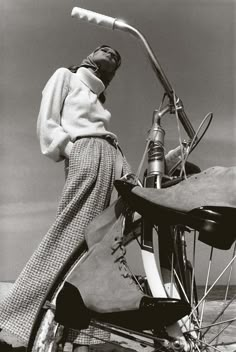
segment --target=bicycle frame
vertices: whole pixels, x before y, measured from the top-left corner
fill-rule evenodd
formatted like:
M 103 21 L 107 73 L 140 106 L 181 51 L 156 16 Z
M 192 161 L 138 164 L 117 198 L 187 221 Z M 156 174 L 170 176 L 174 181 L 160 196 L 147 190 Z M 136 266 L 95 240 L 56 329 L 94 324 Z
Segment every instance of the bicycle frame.
M 186 251 L 185 232 L 191 231 L 183 225 L 171 226 L 167 223 L 160 225 L 158 229 L 159 237 L 159 258 L 154 258 L 153 233 L 154 225 L 143 220 L 141 226 L 139 220 L 131 221 L 133 228 L 125 228 L 123 245 L 126 245 L 141 234 L 141 249 L 148 285 L 142 289 L 150 296 L 150 289 L 154 297 L 171 297 L 184 299 L 190 302 L 194 307 L 190 315 L 183 318 L 175 324 L 165 327 L 163 331 L 155 330 L 148 332 L 138 332 L 116 325 L 91 319 L 91 324 L 96 327 L 153 348 L 157 351 L 169 351 L 178 352 L 182 351 L 195 352 L 205 351 L 210 347 L 217 351 L 221 351 L 210 343 L 217 338 L 219 334 L 208 343 L 205 339 L 205 335 L 211 327 L 223 323 L 217 323 L 218 318 L 222 316 L 228 306 L 234 298 L 227 304 L 225 295 L 225 307 L 210 326 L 202 326 L 201 304 L 215 283 L 208 290 L 208 277 L 204 296 L 198 301 L 195 280 L 194 268 L 188 260 Z M 187 154 L 197 138 L 194 130 L 184 111 L 183 104 L 176 95 L 145 37 L 136 29 L 119 20 L 79 8 L 74 8 L 71 16 L 115 30 L 120 30 L 131 34 L 141 41 L 155 73 L 164 89 L 166 95 L 169 99 L 169 103 L 165 107 L 154 110 L 152 124 L 147 144 L 148 154 L 148 161 L 147 172 L 144 178 L 144 187 L 161 188 L 163 179 L 165 175 L 165 165 L 164 144 L 165 132 L 161 125 L 162 118 L 168 113 L 178 115 L 183 126 L 191 141 L 186 150 Z M 68 261 L 58 274 L 56 279 L 45 298 L 40 309 L 32 331 L 29 347 L 29 351 L 38 351 L 49 352 L 54 351 L 61 336 L 60 325 L 54 319 L 56 297 L 62 284 L 86 254 L 86 243 L 74 251 Z M 219 279 L 229 267 L 230 269 L 229 278 L 232 272 L 232 264 L 235 259 L 236 246 L 234 249 L 233 258 L 221 274 Z M 176 266 L 172 260 L 174 256 L 178 261 Z M 230 324 L 236 319 L 229 319 L 226 323 Z M 173 278 L 170 274 L 170 269 L 173 269 Z M 186 158 L 184 152 L 182 155 L 185 163 Z M 47 339 L 49 344 L 43 349 Z M 196 237 L 194 233 L 194 246 L 195 248 Z M 171 175 L 172 168 L 168 175 Z
M 155 109 L 153 116 L 153 122 L 152 135 L 150 139 L 150 145 L 148 167 L 148 173 L 146 177 L 146 187 L 152 187 L 161 188 L 161 182 L 164 171 L 164 135 L 165 133 L 160 124 L 162 117 L 167 113 L 171 113 L 175 112 L 175 109 L 178 109 L 178 115 L 183 126 L 191 141 L 196 136 L 195 131 L 184 110 L 183 104 L 182 103 L 175 93 L 173 88 L 166 76 L 151 47 L 147 40 L 140 31 L 121 20 L 93 12 L 82 8 L 74 7 L 71 13 L 72 17 L 92 23 L 103 26 L 109 29 L 123 31 L 129 33 L 140 41 L 150 62 L 156 76 L 164 89 L 165 93 L 169 99 L 169 104 L 163 109 L 159 111 Z M 142 238 L 142 253 L 144 265 L 148 280 L 150 280 L 152 293 L 160 295 L 161 286 L 161 277 L 158 285 L 152 280 L 154 271 L 160 278 L 153 254 L 153 244 L 151 240 L 151 233 Z M 151 231 L 143 231 L 146 233 Z
M 165 133 L 161 126 L 161 120 L 164 115 L 168 113 L 175 113 L 178 109 L 178 116 L 185 130 L 191 141 L 196 139 L 196 133 L 184 110 L 183 103 L 176 94 L 172 86 L 166 76 L 151 47 L 147 40 L 141 32 L 123 21 L 84 9 L 76 7 L 72 10 L 71 16 L 80 20 L 84 20 L 88 22 L 107 27 L 108 29 L 124 31 L 130 34 L 140 41 L 150 62 L 155 74 L 162 86 L 166 95 L 169 100 L 169 104 L 161 110 L 155 110 L 153 114 L 153 125 L 149 143 L 148 166 L 147 174 L 145 180 L 145 187 L 150 187 L 161 188 L 162 178 L 164 174 L 165 165 L 164 146 L 164 137 Z M 163 283 L 162 275 L 159 269 L 160 265 L 154 255 L 153 236 L 153 227 L 144 222 L 142 227 L 141 242 L 141 250 L 143 263 L 148 282 L 152 293 L 154 297 L 167 297 L 167 293 Z M 181 336 L 178 326 L 175 329 L 175 335 L 179 337 Z M 169 280 L 165 280 L 168 287 L 169 285 Z M 178 295 L 176 289 L 175 296 Z

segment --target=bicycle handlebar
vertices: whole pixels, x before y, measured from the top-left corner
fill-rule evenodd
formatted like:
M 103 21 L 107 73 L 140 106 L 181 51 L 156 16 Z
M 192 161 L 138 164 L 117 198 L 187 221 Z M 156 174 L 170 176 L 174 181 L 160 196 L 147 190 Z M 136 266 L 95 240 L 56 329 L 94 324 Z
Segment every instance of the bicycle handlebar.
M 92 23 L 106 27 L 109 29 L 114 29 L 114 23 L 116 20 L 117 19 L 108 16 L 97 13 L 92 11 L 77 7 L 74 7 L 72 10 L 71 16 L 74 17 L 75 17 L 80 20 L 84 20 L 84 21 Z
M 121 30 L 129 33 L 133 35 L 140 40 L 144 47 L 147 55 L 151 63 L 153 69 L 165 91 L 171 102 L 173 105 L 173 89 L 156 57 L 147 40 L 137 29 L 118 19 L 78 7 L 74 7 L 72 10 L 71 16 L 84 21 L 105 27 L 109 29 L 116 30 Z M 180 120 L 184 128 L 190 139 L 193 139 L 195 136 L 195 131 L 184 110 L 183 106 L 178 112 Z M 176 95 L 177 100 L 179 99 Z

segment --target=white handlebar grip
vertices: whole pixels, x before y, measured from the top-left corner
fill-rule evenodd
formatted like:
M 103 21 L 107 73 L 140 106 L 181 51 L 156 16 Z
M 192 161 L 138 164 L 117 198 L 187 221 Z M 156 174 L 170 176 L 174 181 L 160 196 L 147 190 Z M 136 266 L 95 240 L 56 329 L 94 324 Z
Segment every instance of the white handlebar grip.
M 117 19 L 108 16 L 97 13 L 92 11 L 77 7 L 74 7 L 72 10 L 71 16 L 85 21 L 106 27 L 110 29 L 113 29 L 115 20 Z

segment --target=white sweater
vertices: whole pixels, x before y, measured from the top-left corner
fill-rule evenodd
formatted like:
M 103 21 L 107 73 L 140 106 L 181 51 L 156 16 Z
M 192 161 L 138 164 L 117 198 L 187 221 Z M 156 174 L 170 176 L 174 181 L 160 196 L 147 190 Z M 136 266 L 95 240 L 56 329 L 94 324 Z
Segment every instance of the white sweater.
M 97 97 L 104 91 L 105 87 L 102 81 L 86 68 L 82 67 L 75 73 L 65 68 L 59 68 L 52 76 L 47 83 L 42 93 L 42 99 L 37 124 L 37 134 L 39 138 L 42 153 L 56 161 L 60 161 L 69 156 L 74 142 L 77 137 L 110 135 L 116 138 L 114 134 L 108 131 L 108 127 L 111 117 L 110 112 L 104 108 Z

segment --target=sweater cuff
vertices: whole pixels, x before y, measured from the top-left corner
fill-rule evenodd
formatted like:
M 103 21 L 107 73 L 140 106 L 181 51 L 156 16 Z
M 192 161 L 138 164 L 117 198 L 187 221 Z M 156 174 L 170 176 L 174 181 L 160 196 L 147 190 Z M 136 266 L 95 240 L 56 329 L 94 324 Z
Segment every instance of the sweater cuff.
M 61 153 L 64 156 L 69 159 L 70 155 L 72 149 L 74 144 L 72 143 L 74 142 L 68 141 L 68 143 L 63 145 L 60 147 Z

